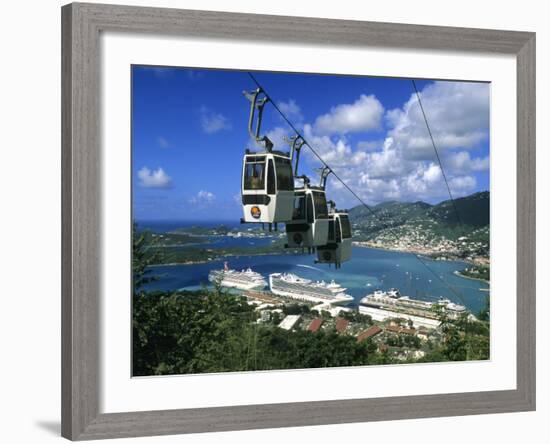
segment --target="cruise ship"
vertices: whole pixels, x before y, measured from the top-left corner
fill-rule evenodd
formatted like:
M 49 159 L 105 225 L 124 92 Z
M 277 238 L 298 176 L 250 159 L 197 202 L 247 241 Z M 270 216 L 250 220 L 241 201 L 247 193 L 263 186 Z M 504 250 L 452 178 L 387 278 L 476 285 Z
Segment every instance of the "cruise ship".
M 240 272 L 229 268 L 227 262 L 224 263 L 224 268 L 220 270 L 212 270 L 209 274 L 209 281 L 220 285 L 224 287 L 240 289 L 241 290 L 261 290 L 266 287 L 267 283 L 261 274 L 253 271 L 249 268 Z
M 446 312 L 450 319 L 456 319 L 461 315 L 465 313 L 469 313 L 465 306 L 451 302 L 449 299 L 442 298 L 435 302 L 422 301 L 401 295 L 398 289 L 393 288 L 387 291 L 377 290 L 361 299 L 359 309 L 361 313 L 370 315 L 374 320 L 381 321 L 392 318 L 401 318 L 409 320 L 416 326 L 422 326 L 430 328 L 436 328 L 440 323 L 436 314 L 433 309 L 435 305 L 439 305 Z M 474 317 L 470 313 L 469 316 Z
M 317 303 L 322 303 L 334 305 L 344 305 L 354 300 L 353 297 L 345 293 L 346 288 L 342 287 L 333 280 L 329 283 L 322 281 L 312 281 L 290 273 L 274 273 L 269 275 L 269 283 L 272 293 L 282 296 L 306 302 Z

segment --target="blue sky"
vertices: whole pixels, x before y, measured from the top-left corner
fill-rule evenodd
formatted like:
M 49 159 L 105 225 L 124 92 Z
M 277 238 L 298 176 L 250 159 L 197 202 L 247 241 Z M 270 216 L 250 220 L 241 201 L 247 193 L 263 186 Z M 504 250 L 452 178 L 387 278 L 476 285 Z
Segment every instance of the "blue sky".
M 247 133 L 249 105 L 241 91 L 254 89 L 254 84 L 246 72 L 234 71 L 134 66 L 132 70 L 132 173 L 134 218 L 141 220 L 227 220 L 241 217 L 239 197 L 242 158 L 245 148 L 255 148 Z M 389 200 L 438 202 L 449 198 L 410 79 L 257 72 L 255 76 L 280 107 L 336 172 L 370 205 Z M 490 84 L 417 80 L 417 86 L 454 196 L 460 196 L 489 189 L 489 104 Z M 278 148 L 287 150 L 283 137 L 293 133 L 271 105 L 265 108 L 263 129 Z M 329 179 L 328 194 L 342 208 L 358 205 L 353 197 L 334 180 Z M 301 172 L 317 179 L 318 161 L 306 149 L 300 166 Z

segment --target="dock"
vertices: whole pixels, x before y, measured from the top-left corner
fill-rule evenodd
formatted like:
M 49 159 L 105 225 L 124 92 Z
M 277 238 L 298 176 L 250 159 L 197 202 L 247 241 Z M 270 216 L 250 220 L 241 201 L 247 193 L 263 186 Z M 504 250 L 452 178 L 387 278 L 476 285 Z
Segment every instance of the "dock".
M 271 304 L 278 304 L 282 303 L 282 300 L 275 297 L 270 292 L 262 291 L 247 290 L 243 292 L 243 295 L 250 299 L 256 300 L 264 303 Z

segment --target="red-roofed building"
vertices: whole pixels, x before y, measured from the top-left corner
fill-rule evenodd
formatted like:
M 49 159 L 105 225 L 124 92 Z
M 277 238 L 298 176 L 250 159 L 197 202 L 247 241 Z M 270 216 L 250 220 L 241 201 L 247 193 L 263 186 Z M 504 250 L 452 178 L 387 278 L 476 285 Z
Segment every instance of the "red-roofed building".
M 345 331 L 347 328 L 349 324 L 349 322 L 347 319 L 341 318 L 337 318 L 336 324 L 335 329 L 336 327 L 337 332 L 341 333 Z
M 309 331 L 312 332 L 317 332 L 321 326 L 323 322 L 324 321 L 320 318 L 316 318 L 312 320 L 308 328 Z
M 357 342 L 361 342 L 382 332 L 381 328 L 375 325 L 370 327 L 366 330 L 361 333 L 357 336 Z

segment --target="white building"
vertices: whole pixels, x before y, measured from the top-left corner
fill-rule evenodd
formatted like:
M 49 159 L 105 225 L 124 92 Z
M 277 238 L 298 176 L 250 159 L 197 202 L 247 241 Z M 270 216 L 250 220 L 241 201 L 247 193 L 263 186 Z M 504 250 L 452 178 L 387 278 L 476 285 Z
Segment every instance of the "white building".
M 288 330 L 292 329 L 296 324 L 300 318 L 302 316 L 298 315 L 288 315 L 282 320 L 278 326 L 283 329 Z

